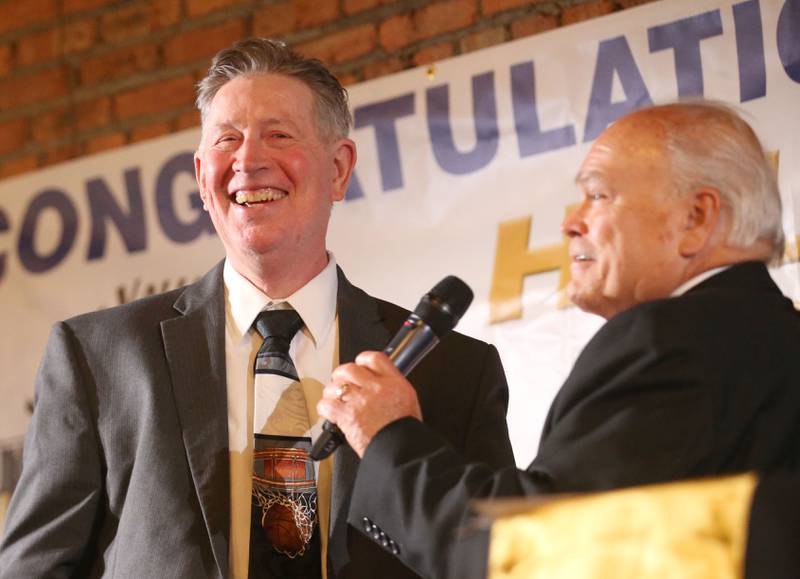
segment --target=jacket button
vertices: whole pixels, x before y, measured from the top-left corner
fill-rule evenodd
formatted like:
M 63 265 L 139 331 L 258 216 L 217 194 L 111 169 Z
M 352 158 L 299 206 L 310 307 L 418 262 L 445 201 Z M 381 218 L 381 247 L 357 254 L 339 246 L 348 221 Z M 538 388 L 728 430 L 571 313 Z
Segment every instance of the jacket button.
M 373 530 L 373 524 L 371 520 L 367 517 L 363 517 L 362 519 L 363 527 L 366 533 L 371 533 Z

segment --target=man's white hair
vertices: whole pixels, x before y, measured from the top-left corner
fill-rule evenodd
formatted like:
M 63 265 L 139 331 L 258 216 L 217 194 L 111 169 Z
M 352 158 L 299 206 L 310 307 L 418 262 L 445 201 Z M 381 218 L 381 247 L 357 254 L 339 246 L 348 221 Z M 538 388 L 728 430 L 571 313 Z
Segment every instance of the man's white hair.
M 747 247 L 759 240 L 767 241 L 772 248 L 771 262 L 778 262 L 783 255 L 785 242 L 782 224 L 782 206 L 776 174 L 756 134 L 737 109 L 727 104 L 711 101 L 677 103 L 653 107 L 648 110 L 660 113 L 654 117 L 663 120 L 667 152 L 669 156 L 676 193 L 684 193 L 707 186 L 718 191 L 730 222 L 727 243 L 737 247 Z

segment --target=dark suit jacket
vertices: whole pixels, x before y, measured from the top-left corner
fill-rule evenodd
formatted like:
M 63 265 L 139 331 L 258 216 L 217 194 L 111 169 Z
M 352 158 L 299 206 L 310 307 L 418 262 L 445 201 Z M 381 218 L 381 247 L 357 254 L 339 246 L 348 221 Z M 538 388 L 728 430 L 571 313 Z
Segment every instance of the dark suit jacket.
M 782 473 L 763 476 L 760 480 L 752 501 L 748 530 L 748 539 L 745 560 L 745 579 L 796 579 L 800 574 L 800 475 L 796 474 L 791 475 Z
M 185 288 L 55 324 L 37 379 L 35 409 L 25 443 L 23 473 L 10 503 L 0 558 L 0 575 L 5 579 L 52 577 L 189 578 L 227 577 L 230 509 L 222 264 L 198 282 Z M 497 467 L 513 462 L 505 421 L 508 391 L 496 349 L 481 342 L 453 333 L 413 372 L 427 422 L 442 436 L 473 460 L 483 460 Z M 349 447 L 341 447 L 335 457 L 332 486 L 331 531 L 328 566 L 332 577 L 413 577 L 413 573 L 388 556 L 385 548 L 347 530 L 346 515 L 358 459 Z M 364 349 L 382 349 L 408 313 L 352 286 L 340 272 L 337 302 L 340 360 L 349 361 Z
M 800 461 L 800 317 L 776 286 L 762 263 L 744 263 L 713 276 L 680 297 L 640 304 L 610 319 L 588 343 L 552 404 L 542 435 L 538 455 L 526 471 L 471 464 L 417 420 L 403 419 L 379 432 L 367 449 L 356 480 L 349 519 L 354 526 L 377 525 L 400 546 L 404 559 L 426 577 L 481 577 L 486 570 L 486 536 L 462 531 L 458 542 L 456 530 L 463 528 L 469 499 L 550 492 L 590 491 L 747 470 L 797 472 Z

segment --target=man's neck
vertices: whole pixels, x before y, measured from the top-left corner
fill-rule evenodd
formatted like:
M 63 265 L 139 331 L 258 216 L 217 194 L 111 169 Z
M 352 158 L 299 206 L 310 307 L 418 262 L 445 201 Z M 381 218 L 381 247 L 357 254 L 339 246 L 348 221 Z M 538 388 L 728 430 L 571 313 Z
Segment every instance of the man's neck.
M 713 252 L 693 258 L 686 268 L 681 285 L 699 276 L 708 271 L 732 266 L 742 262 L 754 261 L 769 262 L 772 252 L 771 246 L 763 240 L 759 240 L 748 247 L 738 247 L 727 245 L 721 245 L 714 248 Z
M 260 255 L 257 259 L 243 263 L 239 260 L 231 259 L 231 264 L 235 270 L 263 293 L 273 299 L 282 299 L 292 294 L 305 285 L 322 271 L 328 263 L 328 255 L 324 250 L 317 258 L 309 259 L 307 257 L 290 260 L 284 259 L 273 260 Z

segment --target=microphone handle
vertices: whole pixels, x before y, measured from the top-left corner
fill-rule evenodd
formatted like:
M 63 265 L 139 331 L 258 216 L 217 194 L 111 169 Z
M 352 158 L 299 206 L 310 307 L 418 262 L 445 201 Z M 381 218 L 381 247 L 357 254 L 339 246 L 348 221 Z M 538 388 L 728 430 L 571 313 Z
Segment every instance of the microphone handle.
M 439 342 L 439 338 L 427 324 L 415 314 L 411 314 L 391 341 L 383 351 L 404 376 L 408 375 L 414 368 Z
M 415 314 L 411 314 L 391 341 L 383 351 L 395 365 L 404 376 L 411 372 L 416 365 L 438 344 L 439 339 L 429 326 Z M 310 452 L 310 457 L 314 460 L 321 460 L 326 458 L 345 441 L 345 436 L 335 423 L 325 420 L 322 426 L 323 431 L 318 438 Z

